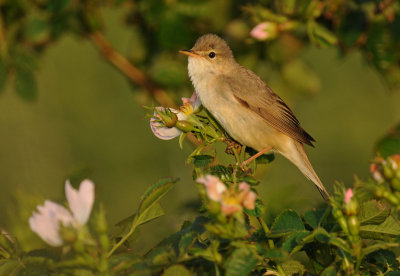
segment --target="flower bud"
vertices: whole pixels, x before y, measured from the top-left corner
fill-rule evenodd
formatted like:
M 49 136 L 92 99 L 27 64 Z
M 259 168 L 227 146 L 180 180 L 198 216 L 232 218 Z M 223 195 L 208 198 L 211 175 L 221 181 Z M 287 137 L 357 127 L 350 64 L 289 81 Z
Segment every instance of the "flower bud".
M 189 132 L 195 130 L 195 129 L 194 125 L 189 122 L 185 120 L 180 120 L 176 122 L 175 126 L 179 129 L 184 132 Z
M 390 184 L 391 182 L 391 187 L 395 190 L 400 191 L 400 179 L 396 178 L 392 178 L 394 179 L 391 179 Z
M 60 232 L 60 233 L 62 240 L 69 244 L 73 243 L 77 238 L 77 234 L 76 229 L 70 226 L 66 227 L 61 227 Z
M 348 219 L 348 226 L 350 234 L 354 236 L 358 236 L 359 232 L 360 224 L 358 218 L 355 216 L 350 216 Z
M 178 118 L 176 114 L 169 109 L 165 109 L 162 112 L 158 111 L 157 112 L 161 118 L 161 119 L 163 123 L 166 127 L 171 128 L 175 126 L 178 120 Z
M 384 163 L 386 164 L 383 164 L 383 173 L 386 179 L 392 179 L 394 176 L 394 172 L 391 166 L 392 165 L 388 163 Z
M 353 216 L 358 214 L 359 210 L 359 207 L 357 201 L 353 199 L 352 199 L 347 203 L 345 204 L 344 213 L 349 216 Z

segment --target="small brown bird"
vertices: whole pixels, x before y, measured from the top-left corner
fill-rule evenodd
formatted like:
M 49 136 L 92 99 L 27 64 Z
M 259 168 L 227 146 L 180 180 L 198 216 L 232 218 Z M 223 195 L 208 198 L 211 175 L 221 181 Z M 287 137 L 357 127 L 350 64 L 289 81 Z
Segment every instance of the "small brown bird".
M 330 196 L 310 164 L 303 143 L 313 146 L 314 139 L 303 129 L 291 110 L 283 101 L 263 80 L 250 70 L 238 64 L 234 58 L 232 51 L 224 40 L 213 34 L 206 34 L 199 38 L 192 49 L 179 52 L 188 56 L 188 67 L 189 75 L 197 93 L 204 107 L 211 113 L 233 139 L 260 152 L 251 158 L 252 159 L 268 151 L 280 153 L 298 167 L 302 173 L 316 185 L 325 200 Z

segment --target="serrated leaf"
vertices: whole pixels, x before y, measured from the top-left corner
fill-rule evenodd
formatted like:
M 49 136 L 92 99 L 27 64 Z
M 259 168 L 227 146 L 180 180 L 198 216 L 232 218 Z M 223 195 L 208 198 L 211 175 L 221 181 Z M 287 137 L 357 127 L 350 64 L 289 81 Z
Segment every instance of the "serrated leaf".
M 145 210 L 149 208 L 163 197 L 173 186 L 179 179 L 180 178 L 167 178 L 159 181 L 155 184 L 153 185 L 149 188 L 147 190 L 142 197 L 138 210 L 138 215 L 141 215 Z
M 214 166 L 211 166 L 208 170 L 207 168 L 207 173 L 217 176 L 223 181 L 229 180 L 232 179 L 232 172 L 226 167 L 222 165 L 218 165 Z
M 209 155 L 196 155 L 194 156 L 193 157 L 194 161 L 193 162 L 194 166 L 198 168 L 203 168 L 211 164 L 214 159 L 214 157 Z
M 235 250 L 231 255 L 224 265 L 226 269 L 225 276 L 241 276 L 248 275 L 256 265 L 258 261 L 257 257 L 255 253 L 252 249 L 246 247 L 242 247 Z
M 284 236 L 296 231 L 300 231 L 305 230 L 304 224 L 303 223 L 300 217 L 297 213 L 296 211 L 292 210 L 289 209 L 282 212 L 275 220 L 268 235 L 270 237 L 279 237 Z
M 364 202 L 360 207 L 360 211 L 358 215 L 358 219 L 360 223 L 360 225 L 371 224 L 379 224 L 385 221 L 385 220 L 390 214 L 390 209 L 381 203 L 375 200 L 371 200 L 371 201 Z
M 162 275 L 165 276 L 191 276 L 191 273 L 182 265 L 173 265 L 164 271 Z
M 265 212 L 265 207 L 263 202 L 258 197 L 255 202 L 255 208 L 251 210 L 249 209 L 244 209 L 246 214 L 251 215 L 249 216 L 254 216 L 258 217 L 262 216 Z
M 298 261 L 294 260 L 289 260 L 282 263 L 281 262 L 281 266 L 286 275 L 303 275 L 303 274 L 306 270 L 304 266 Z
M 400 227 L 392 216 L 388 216 L 384 222 L 378 225 L 372 224 L 364 225 L 360 226 L 360 236 L 364 238 L 375 239 L 386 239 L 389 237 L 396 237 L 400 235 Z
M 37 97 L 37 85 L 35 77 L 33 72 L 32 71 L 16 68 L 15 71 L 15 88 L 18 95 L 25 100 L 30 101 L 34 101 Z
M 304 218 L 305 222 L 309 224 L 311 227 L 315 229 L 319 227 L 322 219 L 325 213 L 326 209 L 311 209 L 313 210 L 309 210 L 304 213 Z
M 336 270 L 334 266 L 330 266 L 326 268 L 325 268 L 320 275 L 323 276 L 336 276 L 337 274 L 336 275 Z

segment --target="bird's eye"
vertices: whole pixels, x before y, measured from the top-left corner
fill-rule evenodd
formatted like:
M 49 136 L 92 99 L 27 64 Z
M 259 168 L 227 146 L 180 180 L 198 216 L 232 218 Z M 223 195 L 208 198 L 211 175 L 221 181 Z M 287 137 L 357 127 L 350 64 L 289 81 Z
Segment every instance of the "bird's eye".
M 214 58 L 216 56 L 215 52 L 210 52 L 208 56 L 211 58 Z

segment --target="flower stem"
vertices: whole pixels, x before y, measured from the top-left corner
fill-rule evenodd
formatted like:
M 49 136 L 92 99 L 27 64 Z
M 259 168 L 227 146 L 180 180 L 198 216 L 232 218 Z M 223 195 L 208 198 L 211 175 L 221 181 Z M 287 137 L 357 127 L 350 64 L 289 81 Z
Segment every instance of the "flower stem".
M 116 249 L 122 245 L 134 232 L 137 226 L 137 216 L 135 216 L 135 218 L 132 223 L 131 227 L 128 233 L 123 237 L 122 237 L 120 241 L 114 245 L 110 251 L 108 252 L 107 257 L 108 258 L 114 253 Z

